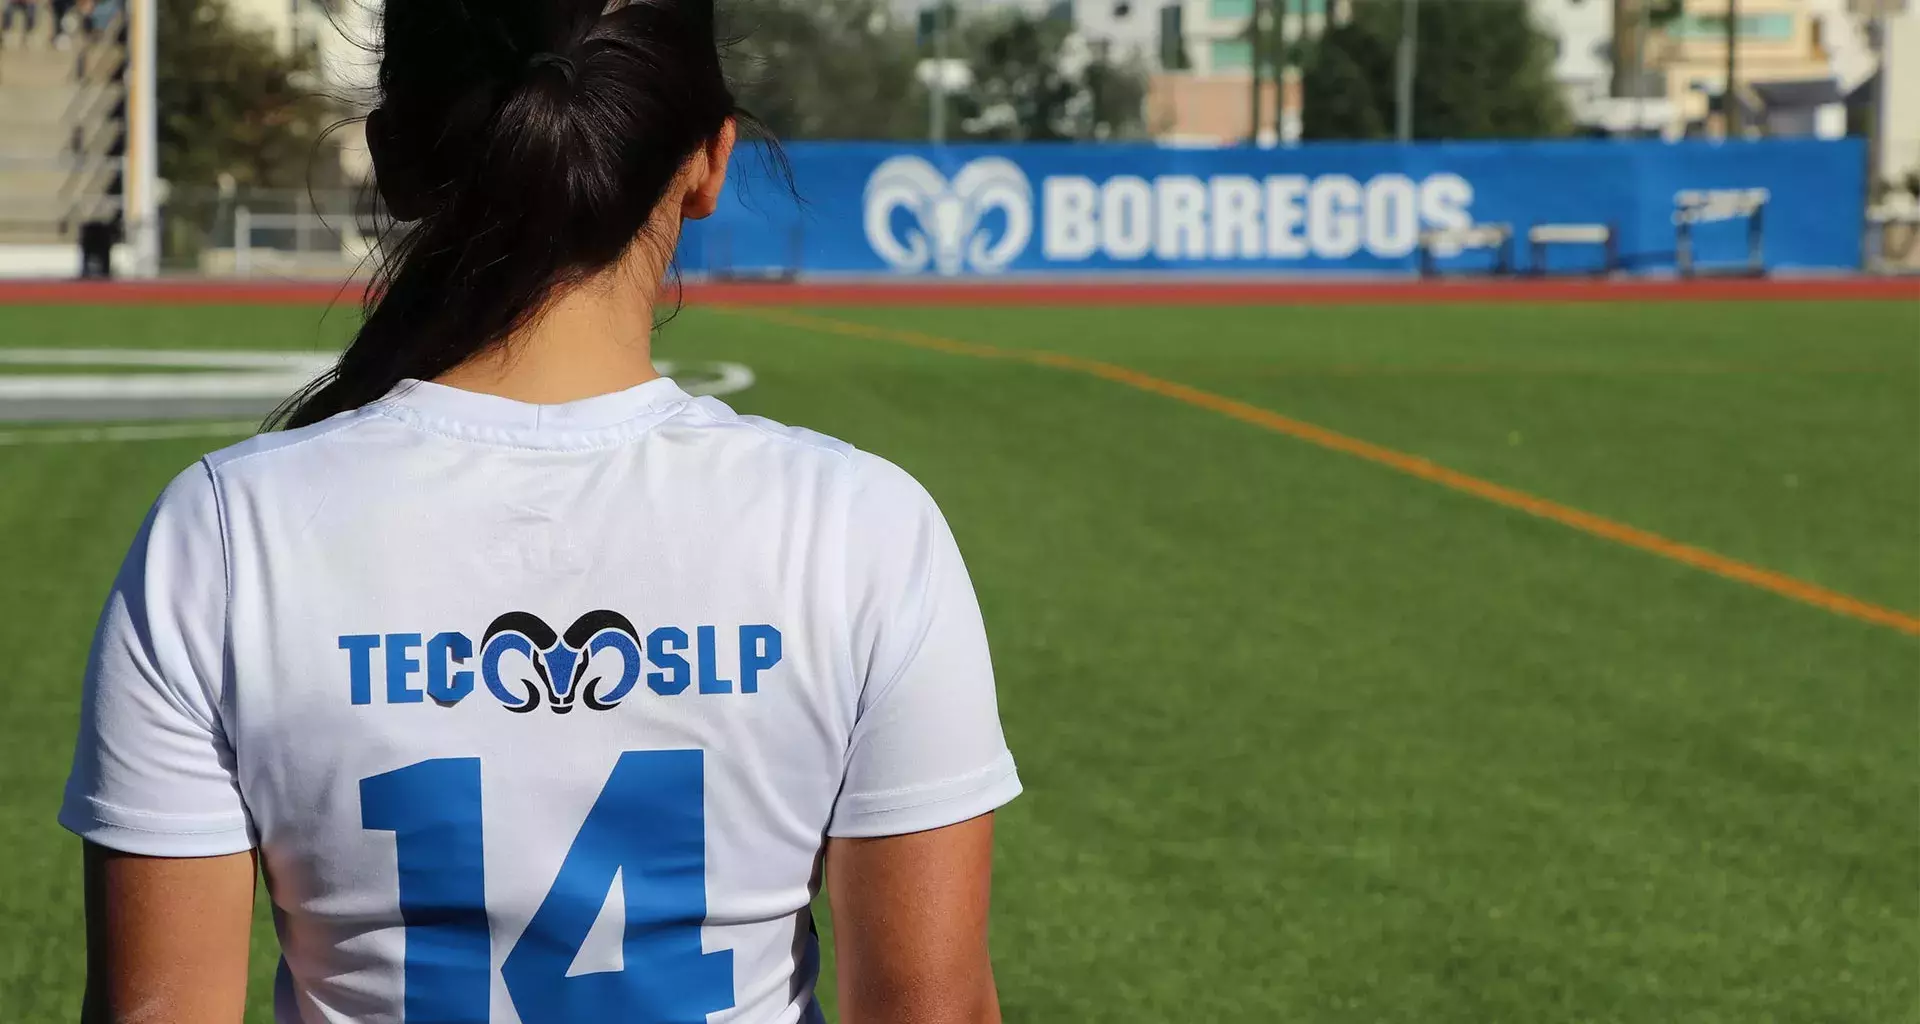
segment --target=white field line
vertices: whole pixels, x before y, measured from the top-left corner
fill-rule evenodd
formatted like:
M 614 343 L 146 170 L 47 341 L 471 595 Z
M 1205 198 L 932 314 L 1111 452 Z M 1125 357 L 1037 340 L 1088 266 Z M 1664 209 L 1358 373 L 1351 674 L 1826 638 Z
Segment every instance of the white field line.
M 0 365 L 38 366 L 165 367 L 217 372 L 165 373 L 0 374 L 0 416 L 7 401 L 98 403 L 220 399 L 282 400 L 302 388 L 332 365 L 337 355 L 268 352 L 29 348 L 0 348 Z M 167 440 L 176 438 L 249 436 L 258 428 L 253 422 L 219 422 L 0 431 L 0 446 L 39 444 Z M 736 362 L 688 364 L 682 386 L 691 394 L 720 396 L 744 391 L 756 382 L 753 370 Z M 664 359 L 655 366 L 664 375 L 674 377 L 683 368 Z
M 330 366 L 337 357 L 331 354 L 234 351 L 67 349 L 43 348 L 0 348 L 0 365 L 130 367 L 161 367 L 229 372 L 102 374 L 0 374 L 0 401 L 21 400 L 100 402 L 170 399 L 281 399 L 303 387 Z
M 230 422 L 197 423 L 10 431 L 0 431 L 0 447 L 52 444 L 152 441 L 199 438 L 246 437 L 258 432 L 259 424 L 253 421 L 234 421 Z
M 166 399 L 241 398 L 282 399 L 304 387 L 314 376 L 304 373 L 232 373 L 200 372 L 186 373 L 0 375 L 0 400 L 42 400 L 96 402 Z M 689 393 L 715 396 L 735 393 L 751 386 L 756 380 L 750 368 L 736 363 L 716 363 L 689 367 L 697 376 L 684 384 Z M 665 361 L 657 365 L 663 375 L 672 376 L 679 368 Z
M 239 370 L 257 369 L 316 375 L 333 365 L 339 353 L 298 353 L 255 351 L 30 348 L 0 347 L 0 364 L 58 366 L 128 366 Z
M 220 398 L 282 399 L 298 390 L 311 380 L 311 375 L 263 372 L 245 373 L 147 373 L 116 375 L 74 374 L 29 375 L 0 374 L 0 401 L 25 400 L 92 402 Z
M 29 348 L 0 347 L 0 365 L 158 367 L 256 372 L 169 374 L 0 374 L 0 399 L 44 399 L 86 401 L 164 398 L 249 397 L 284 398 L 332 366 L 337 354 L 216 351 Z M 691 394 L 730 395 L 752 386 L 755 380 L 752 370 L 740 364 L 721 362 L 687 367 L 697 377 L 714 376 L 685 383 Z M 680 369 L 674 362 L 662 360 L 655 365 L 663 375 L 674 376 Z

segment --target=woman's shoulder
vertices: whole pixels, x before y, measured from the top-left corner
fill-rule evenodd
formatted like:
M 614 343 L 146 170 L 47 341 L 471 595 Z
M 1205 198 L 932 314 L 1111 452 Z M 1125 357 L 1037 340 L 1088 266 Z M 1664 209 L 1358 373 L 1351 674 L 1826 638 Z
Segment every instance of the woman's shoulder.
M 370 416 L 367 409 L 355 409 L 304 427 L 263 431 L 234 444 L 208 454 L 201 460 L 207 468 L 217 473 L 242 464 L 255 461 L 272 462 L 277 459 L 259 457 L 294 452 L 313 442 L 339 433 L 367 420 Z
M 941 516 L 935 500 L 918 479 L 907 470 L 888 459 L 842 439 L 809 428 L 787 424 L 761 416 L 741 414 L 714 398 L 698 398 L 689 404 L 688 414 L 713 426 L 737 430 L 746 442 L 764 448 L 783 464 L 802 469 L 813 469 L 837 479 L 843 488 L 856 529 L 887 523 L 913 522 Z
M 713 398 L 699 398 L 690 403 L 690 414 L 712 425 L 737 429 L 753 443 L 764 446 L 779 457 L 806 462 L 818 462 L 839 468 L 859 499 L 883 502 L 904 502 L 913 506 L 929 500 L 926 490 L 909 472 L 887 459 L 844 440 L 810 428 L 788 424 L 762 416 L 742 414 Z
M 805 459 L 815 457 L 844 461 L 850 461 L 858 450 L 850 443 L 818 431 L 781 422 L 762 416 L 739 413 L 714 397 L 697 397 L 686 404 L 681 417 L 697 426 L 715 429 L 789 457 Z

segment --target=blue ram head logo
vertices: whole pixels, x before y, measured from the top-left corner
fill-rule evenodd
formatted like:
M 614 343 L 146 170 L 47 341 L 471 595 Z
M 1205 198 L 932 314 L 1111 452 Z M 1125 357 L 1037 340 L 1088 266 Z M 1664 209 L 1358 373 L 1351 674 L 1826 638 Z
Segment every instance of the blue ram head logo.
M 940 275 L 955 276 L 968 267 L 983 274 L 1004 270 L 1026 249 L 1034 228 L 1033 196 L 1029 180 L 1017 164 L 1000 157 L 979 158 L 965 165 L 951 180 L 924 158 L 907 155 L 886 160 L 871 176 L 865 192 L 865 230 L 875 253 L 896 270 L 915 274 L 932 266 Z M 1004 228 L 996 234 L 987 227 L 986 216 L 995 210 L 1005 215 Z M 903 233 L 895 231 L 895 214 L 903 209 L 912 215 Z
M 585 613 L 560 636 L 538 616 L 525 612 L 510 612 L 497 617 L 487 630 L 481 646 L 481 676 L 492 694 L 511 712 L 528 713 L 545 704 L 556 714 L 570 713 L 576 702 L 598 712 L 613 709 L 633 688 L 640 675 L 641 661 L 639 636 L 629 620 L 615 611 L 600 610 Z M 515 672 L 518 693 L 503 674 L 502 660 L 509 654 L 522 655 L 534 678 Z M 606 671 L 614 660 L 603 656 L 610 650 L 619 652 L 619 676 L 610 678 Z

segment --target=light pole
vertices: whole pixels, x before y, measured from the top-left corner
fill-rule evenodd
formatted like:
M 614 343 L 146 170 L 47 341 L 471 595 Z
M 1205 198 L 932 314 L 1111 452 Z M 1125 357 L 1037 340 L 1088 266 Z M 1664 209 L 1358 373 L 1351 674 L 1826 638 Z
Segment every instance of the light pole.
M 948 0 L 939 0 L 933 10 L 933 30 L 935 57 L 933 80 L 930 91 L 932 108 L 930 114 L 930 141 L 936 145 L 945 144 L 947 137 L 948 98 L 946 77 L 947 63 Z
M 159 223 L 157 115 L 157 44 L 158 0 L 134 0 L 128 7 L 127 41 L 128 50 L 124 184 L 122 191 L 122 220 L 134 257 L 133 276 L 150 277 L 158 274 L 160 250 Z
M 1264 123 L 1263 104 L 1264 67 L 1263 62 L 1265 33 L 1262 20 L 1267 7 L 1267 0 L 1254 0 L 1248 32 L 1248 37 L 1251 54 L 1251 89 L 1250 108 L 1251 112 L 1249 145 L 1258 147 Z
M 1275 140 L 1284 143 L 1287 138 L 1286 119 L 1288 96 L 1287 76 L 1289 55 L 1286 24 L 1292 0 L 1279 0 L 1273 18 L 1271 45 L 1276 86 L 1276 97 L 1273 127 Z
M 1739 15 L 1738 10 L 1738 0 L 1727 0 L 1725 35 L 1726 57 L 1726 79 L 1723 100 L 1723 113 L 1727 139 L 1733 139 L 1740 137 L 1743 127 L 1737 94 L 1737 47 Z
M 1411 142 L 1413 137 L 1413 90 L 1416 58 L 1416 44 L 1418 17 L 1418 0 L 1403 0 L 1402 29 L 1397 58 L 1396 77 L 1396 139 L 1402 143 Z
M 1634 117 L 1633 136 L 1637 138 L 1644 131 L 1645 123 L 1646 40 L 1651 28 L 1649 6 L 1650 0 L 1639 0 L 1635 5 L 1635 18 L 1633 63 L 1632 95 L 1634 99 Z

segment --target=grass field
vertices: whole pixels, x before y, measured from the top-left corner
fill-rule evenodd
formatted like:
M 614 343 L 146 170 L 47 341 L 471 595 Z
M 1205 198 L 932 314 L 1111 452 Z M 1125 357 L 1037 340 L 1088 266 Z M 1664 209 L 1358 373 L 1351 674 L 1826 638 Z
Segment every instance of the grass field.
M 1880 1022 L 1920 1021 L 1920 637 L 1806 603 L 1069 365 L 941 351 L 947 340 L 1094 359 L 1275 412 L 1841 594 L 1909 621 L 1920 614 L 1920 304 L 1888 302 L 1138 308 L 814 309 L 805 328 L 768 311 L 691 309 L 662 333 L 662 357 L 746 363 L 759 378 L 733 405 L 841 436 L 903 464 L 940 499 L 968 556 L 992 635 L 1007 727 L 1030 792 L 1002 814 L 994 941 L 1008 1022 L 1274 1021 L 1433 1024 Z M 0 642 L 14 652 L 0 694 L 0 1022 L 70 1020 L 82 975 L 76 843 L 52 823 L 74 731 L 76 685 L 98 603 L 137 520 L 168 478 L 216 440 L 0 446 Z M 19 307 L 0 307 L 0 345 L 324 349 L 342 343 L 352 317 L 308 307 Z M 254 1019 L 263 1020 L 272 936 L 262 930 Z

